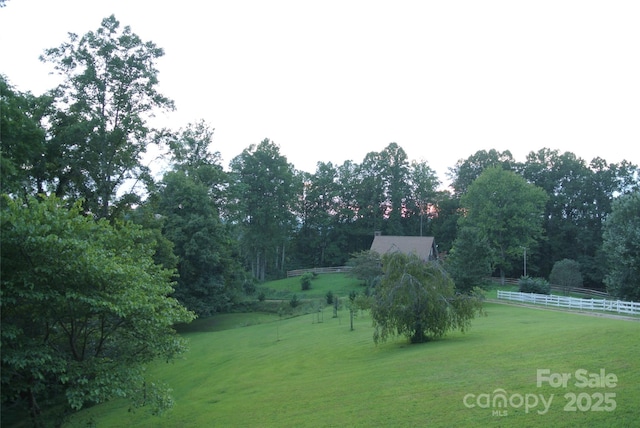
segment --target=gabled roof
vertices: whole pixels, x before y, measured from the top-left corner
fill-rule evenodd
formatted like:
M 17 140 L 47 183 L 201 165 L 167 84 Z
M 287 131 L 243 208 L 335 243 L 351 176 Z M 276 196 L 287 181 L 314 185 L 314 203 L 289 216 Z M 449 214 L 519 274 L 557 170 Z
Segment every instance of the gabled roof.
M 415 253 L 419 257 L 424 260 L 431 260 L 437 258 L 437 252 L 434 241 L 434 237 L 402 236 L 393 236 L 375 235 L 370 249 L 382 255 L 383 254 L 396 251 L 407 254 Z

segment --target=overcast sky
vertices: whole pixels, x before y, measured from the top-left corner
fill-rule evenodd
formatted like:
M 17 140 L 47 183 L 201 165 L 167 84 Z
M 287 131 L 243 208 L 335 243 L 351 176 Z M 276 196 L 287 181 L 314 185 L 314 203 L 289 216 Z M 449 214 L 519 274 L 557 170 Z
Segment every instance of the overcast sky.
M 348 159 L 360 163 L 369 151 L 382 151 L 391 141 L 400 144 L 410 159 L 426 160 L 444 182 L 447 169 L 481 149 L 510 150 L 517 161 L 524 161 L 527 153 L 546 147 L 574 153 L 587 161 L 598 156 L 610 162 L 640 162 L 640 1 L 507 0 L 503 1 L 277 1 L 9 0 L 0 11 L 0 71 L 20 90 L 39 94 L 52 87 L 51 66 L 37 61 L 43 50 L 66 42 L 68 31 L 81 35 L 98 28 L 103 18 L 113 14 L 143 39 L 165 49 L 165 55 L 158 63 L 161 92 L 176 102 L 177 111 L 161 117 L 163 125 L 176 129 L 203 118 L 215 129 L 213 150 L 221 152 L 225 165 L 246 148 L 268 137 L 280 146 L 281 152 L 298 169 L 314 172 L 317 161 L 340 163 Z

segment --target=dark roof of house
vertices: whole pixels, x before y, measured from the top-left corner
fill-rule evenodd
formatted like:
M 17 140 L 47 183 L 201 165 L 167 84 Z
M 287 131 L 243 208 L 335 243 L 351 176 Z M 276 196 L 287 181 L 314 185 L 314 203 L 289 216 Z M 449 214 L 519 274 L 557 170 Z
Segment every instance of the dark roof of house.
M 398 251 L 407 254 L 415 253 L 419 257 L 424 260 L 432 259 L 437 257 L 434 247 L 434 237 L 402 236 L 392 236 L 376 235 L 370 249 L 382 255 L 386 253 Z

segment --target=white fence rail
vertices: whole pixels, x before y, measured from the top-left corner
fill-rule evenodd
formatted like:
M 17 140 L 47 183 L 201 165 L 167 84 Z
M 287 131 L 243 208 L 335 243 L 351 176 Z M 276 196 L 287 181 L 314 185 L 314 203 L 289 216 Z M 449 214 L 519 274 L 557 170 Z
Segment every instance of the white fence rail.
M 640 303 L 616 300 L 598 299 L 586 299 L 552 295 L 545 295 L 532 293 L 510 292 L 498 290 L 498 299 L 502 299 L 527 303 L 539 304 L 564 308 L 597 311 L 605 311 L 629 314 L 640 314 Z

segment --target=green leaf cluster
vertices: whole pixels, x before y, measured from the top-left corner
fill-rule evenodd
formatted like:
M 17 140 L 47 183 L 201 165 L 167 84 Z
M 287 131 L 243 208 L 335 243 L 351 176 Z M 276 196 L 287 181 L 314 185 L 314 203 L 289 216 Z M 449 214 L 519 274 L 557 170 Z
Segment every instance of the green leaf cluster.
M 444 270 L 435 262 L 425 262 L 414 254 L 388 253 L 382 257 L 384 275 L 375 289 L 371 310 L 374 327 L 374 343 L 384 342 L 392 335 L 404 335 L 413 343 L 424 342 L 431 338 L 439 338 L 451 330 L 466 331 L 470 326 L 470 322 L 477 314 L 482 312 L 481 300 L 478 295 L 457 293 L 452 280 Z
M 140 227 L 127 223 L 110 224 L 105 220 L 96 221 L 83 215 L 79 203 L 70 209 L 62 207 L 62 202 L 55 198 L 29 199 L 25 204 L 2 196 L 1 245 L 2 405 L 19 402 L 27 397 L 32 416 L 36 417 L 49 405 L 64 396 L 67 408 L 77 410 L 88 404 L 101 402 L 117 397 L 136 397 L 145 389 L 144 364 L 158 358 L 173 359 L 185 351 L 185 342 L 174 332 L 173 325 L 191 321 L 195 316 L 168 295 L 173 292 L 171 280 L 173 272 L 155 264 L 153 260 L 154 249 Z
M 604 231 L 604 249 L 607 259 L 608 272 L 605 278 L 605 282 L 610 293 L 622 299 L 640 302 L 640 192 L 638 191 L 622 196 L 614 202 L 613 209 L 605 224 Z

